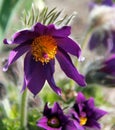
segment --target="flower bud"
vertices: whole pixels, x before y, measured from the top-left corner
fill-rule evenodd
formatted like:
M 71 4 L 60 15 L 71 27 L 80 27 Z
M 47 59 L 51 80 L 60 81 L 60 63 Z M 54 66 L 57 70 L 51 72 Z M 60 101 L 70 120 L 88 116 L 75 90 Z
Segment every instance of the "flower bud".
M 89 18 L 89 23 L 90 23 L 92 27 L 100 28 L 100 27 L 105 30 L 114 30 L 115 28 L 115 23 L 114 25 L 115 21 L 115 8 L 113 7 L 108 6 L 104 5 L 99 6 L 101 5 L 95 5 L 93 9 L 91 11 Z

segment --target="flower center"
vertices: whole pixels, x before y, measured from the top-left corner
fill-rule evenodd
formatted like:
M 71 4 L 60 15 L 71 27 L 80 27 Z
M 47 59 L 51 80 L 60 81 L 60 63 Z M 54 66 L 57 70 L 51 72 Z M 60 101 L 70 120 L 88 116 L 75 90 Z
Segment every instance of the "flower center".
M 50 117 L 52 118 L 49 118 L 47 123 L 48 125 L 49 126 L 55 128 L 59 128 L 60 127 L 60 123 L 59 119 L 55 117 Z
M 43 64 L 48 62 L 55 57 L 55 56 L 57 52 L 57 48 L 56 41 L 52 36 L 47 35 L 44 35 L 40 36 L 34 39 L 34 41 L 32 43 L 31 48 L 31 52 L 35 60 L 35 61 L 39 61 L 43 63 Z
M 82 126 L 86 124 L 87 120 L 87 118 L 85 117 L 80 117 L 80 125 Z

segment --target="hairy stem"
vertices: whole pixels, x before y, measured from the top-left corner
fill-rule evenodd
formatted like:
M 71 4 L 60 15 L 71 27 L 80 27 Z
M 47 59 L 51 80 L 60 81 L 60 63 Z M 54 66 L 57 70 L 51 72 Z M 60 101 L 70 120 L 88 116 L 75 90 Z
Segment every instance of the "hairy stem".
M 20 117 L 21 115 L 20 120 L 20 124 L 21 122 L 20 126 L 22 130 L 26 130 L 27 128 L 27 100 L 28 102 L 27 98 L 28 100 L 27 88 L 23 93 L 21 99 L 21 106 Z

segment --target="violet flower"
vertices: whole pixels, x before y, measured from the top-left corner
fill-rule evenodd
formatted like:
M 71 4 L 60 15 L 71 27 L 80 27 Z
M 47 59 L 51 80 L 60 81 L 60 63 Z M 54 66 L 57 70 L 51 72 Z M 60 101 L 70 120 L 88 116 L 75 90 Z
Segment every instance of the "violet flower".
M 94 103 L 94 99 L 92 98 L 91 98 L 87 100 L 84 95 L 80 92 L 79 92 L 77 96 L 76 101 L 71 112 L 71 114 L 73 118 L 76 121 L 73 123 L 77 124 L 75 123 L 79 121 L 80 125 L 83 126 L 84 130 L 87 128 L 93 130 L 91 129 L 96 130 L 100 130 L 101 128 L 99 123 L 98 122 L 99 119 L 106 114 L 106 112 L 102 110 L 95 107 Z
M 67 36 L 69 36 L 71 32 L 70 31 L 71 27 L 69 26 L 65 26 L 61 28 L 57 29 L 53 24 L 46 26 L 40 23 L 36 23 L 36 25 L 34 25 L 32 29 L 28 30 L 23 30 L 15 33 L 13 36 L 11 41 L 4 39 L 4 43 L 7 44 L 12 44 L 19 45 L 11 51 L 9 57 L 8 61 L 3 70 L 7 70 L 9 66 L 13 63 L 21 56 L 25 53 L 27 53 L 25 57 L 24 64 L 24 84 L 22 90 L 23 92 L 27 86 L 29 90 L 35 95 L 41 90 L 46 80 L 47 80 L 52 89 L 58 94 L 60 95 L 61 91 L 56 85 L 53 76 L 55 69 L 54 70 L 55 61 L 55 57 L 56 57 L 59 63 L 61 68 L 69 78 L 70 78 L 77 82 L 80 86 L 84 86 L 86 85 L 85 80 L 83 75 L 79 74 L 79 73 L 73 64 L 68 53 L 78 57 L 79 58 L 81 51 L 81 50 L 77 43 L 72 40 L 72 39 Z
M 115 87 L 115 54 L 112 55 L 104 59 L 98 60 L 95 61 L 89 64 L 86 70 L 87 70 L 85 77 L 88 84 L 93 84 L 91 83 L 96 84 L 94 83 L 109 87 Z
M 107 52 L 115 53 L 115 31 L 111 31 L 110 33 L 106 31 L 99 33 L 98 32 L 94 32 L 91 37 L 89 41 L 89 49 L 92 50 L 96 49 L 97 48 L 102 44 L 102 46 L 106 49 L 106 53 Z
M 68 116 L 64 114 L 62 109 L 60 107 L 58 103 L 54 103 L 54 106 L 52 108 L 48 108 L 48 105 L 46 104 L 44 109 L 43 116 L 42 118 L 38 120 L 37 125 L 38 126 L 45 129 L 46 130 L 77 130 L 75 125 L 72 119 L 71 121 Z
M 112 55 L 102 63 L 102 67 L 97 71 L 102 72 L 104 73 L 115 77 L 115 54 Z
M 96 71 L 96 74 L 99 75 L 99 83 L 105 86 L 111 87 L 115 87 L 115 54 L 111 55 L 111 56 L 101 63 L 101 67 Z
M 112 6 L 113 4 L 113 0 L 102 0 L 101 4 L 103 5 Z
M 97 4 L 95 3 L 91 4 L 91 11 L 89 17 L 90 24 L 93 29 L 92 35 L 91 36 L 89 40 L 89 49 L 92 50 L 96 49 L 101 46 L 105 47 L 107 54 L 108 52 L 110 53 L 114 53 L 115 51 L 115 23 L 114 25 L 115 21 L 115 8 L 114 4 L 112 0 L 102 0 L 101 4 Z

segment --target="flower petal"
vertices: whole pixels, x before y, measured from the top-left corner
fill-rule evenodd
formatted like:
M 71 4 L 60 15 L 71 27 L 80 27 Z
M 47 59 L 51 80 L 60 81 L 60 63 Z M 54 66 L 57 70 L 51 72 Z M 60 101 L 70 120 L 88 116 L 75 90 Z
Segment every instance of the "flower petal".
M 71 27 L 69 26 L 65 26 L 61 28 L 54 28 L 56 27 L 52 24 L 51 24 L 49 25 L 48 26 L 48 32 L 47 33 L 55 37 L 66 37 L 70 35 L 71 31 Z
M 75 120 L 71 120 L 70 122 L 70 119 L 66 126 L 66 129 L 64 130 L 85 130 L 83 126 L 82 126 Z
M 92 97 L 90 97 L 87 102 L 87 106 L 91 109 L 93 109 L 95 105 L 94 100 L 94 98 Z
M 89 49 L 92 50 L 96 48 L 94 47 L 97 47 L 100 43 L 100 34 L 96 33 L 93 33 L 89 41 Z
M 55 128 L 48 126 L 48 122 L 47 124 L 48 120 L 45 116 L 43 117 L 42 118 L 38 120 L 37 125 L 38 126 L 47 130 L 63 130 L 60 128 Z
M 56 86 L 53 76 L 55 70 L 54 69 L 54 64 L 55 64 L 54 60 L 51 60 L 46 66 L 45 68 L 46 76 L 48 82 L 52 89 L 59 95 L 61 95 L 61 89 L 60 88 Z
M 76 126 L 72 120 L 69 120 L 65 125 L 62 130 L 85 130 L 83 129 L 77 129 L 80 128 L 79 126 L 81 125 L 77 126 L 79 125 Z M 81 128 L 82 128 L 83 127 L 81 127 Z
M 78 94 L 76 98 L 77 103 L 83 103 L 86 99 L 84 95 L 80 92 L 78 92 Z
M 106 73 L 110 75 L 115 76 L 115 54 L 112 54 L 114 55 L 110 55 L 112 56 L 110 57 L 103 62 L 103 64 L 102 69 L 101 67 L 99 71 Z
M 10 52 L 7 64 L 4 66 L 3 71 L 7 71 L 8 67 L 13 63 L 21 56 L 26 52 L 29 51 L 30 47 L 29 45 L 19 45 L 19 46 L 15 48 Z
M 112 40 L 111 38 L 112 42 L 112 48 L 111 52 L 114 53 L 115 53 L 115 31 L 112 31 L 111 36 Z M 110 45 L 111 45 L 111 44 L 110 43 Z
M 96 120 L 92 119 L 91 120 L 87 120 L 87 122 L 85 126 L 87 128 L 89 128 L 95 130 L 100 130 L 101 129 L 100 125 Z
M 56 102 L 55 101 L 53 108 L 52 109 L 52 113 L 58 113 L 58 112 L 62 114 L 63 114 L 63 112 L 58 103 Z
M 113 1 L 111 0 L 102 0 L 102 4 L 104 5 L 111 6 L 113 5 Z
M 47 28 L 48 30 L 47 26 L 44 25 L 40 23 L 38 23 L 33 26 L 34 34 L 35 32 L 38 36 L 41 35 L 45 35 L 47 32 Z
M 68 52 L 73 55 L 78 57 L 78 59 L 81 53 L 81 50 L 79 45 L 71 39 L 69 38 L 58 38 L 56 39 L 57 41 L 57 45 L 61 48 L 67 52 Z
M 61 50 L 62 51 L 58 51 L 56 57 L 60 65 L 62 70 L 64 71 L 67 76 L 75 81 L 81 86 L 85 86 L 86 84 L 85 80 L 83 75 L 79 74 L 79 73 L 73 64 L 68 54 Z
M 29 53 L 28 53 L 25 58 L 24 65 L 25 78 L 26 80 L 28 89 L 35 95 L 41 90 L 45 82 L 46 77 L 44 72 L 44 68 L 41 62 L 35 62 L 31 54 Z
M 38 120 L 37 125 L 38 126 L 42 127 L 43 129 L 44 127 L 47 123 L 48 120 L 45 116 L 43 117 L 42 118 Z M 47 127 L 46 125 L 45 129 Z
M 33 40 L 36 36 L 35 33 L 31 30 L 21 30 L 23 31 L 19 31 L 17 32 L 13 35 L 11 40 L 4 39 L 3 43 L 4 42 L 6 44 L 19 44 L 23 43 L 23 44 L 28 41 L 30 41 L 31 44 L 32 38 Z
M 98 120 L 106 114 L 107 114 L 107 112 L 103 110 L 96 108 L 94 110 L 94 114 L 93 115 L 96 120 Z
M 51 108 L 48 107 L 48 103 L 46 103 L 44 107 L 43 115 L 46 116 L 50 116 L 51 112 Z

